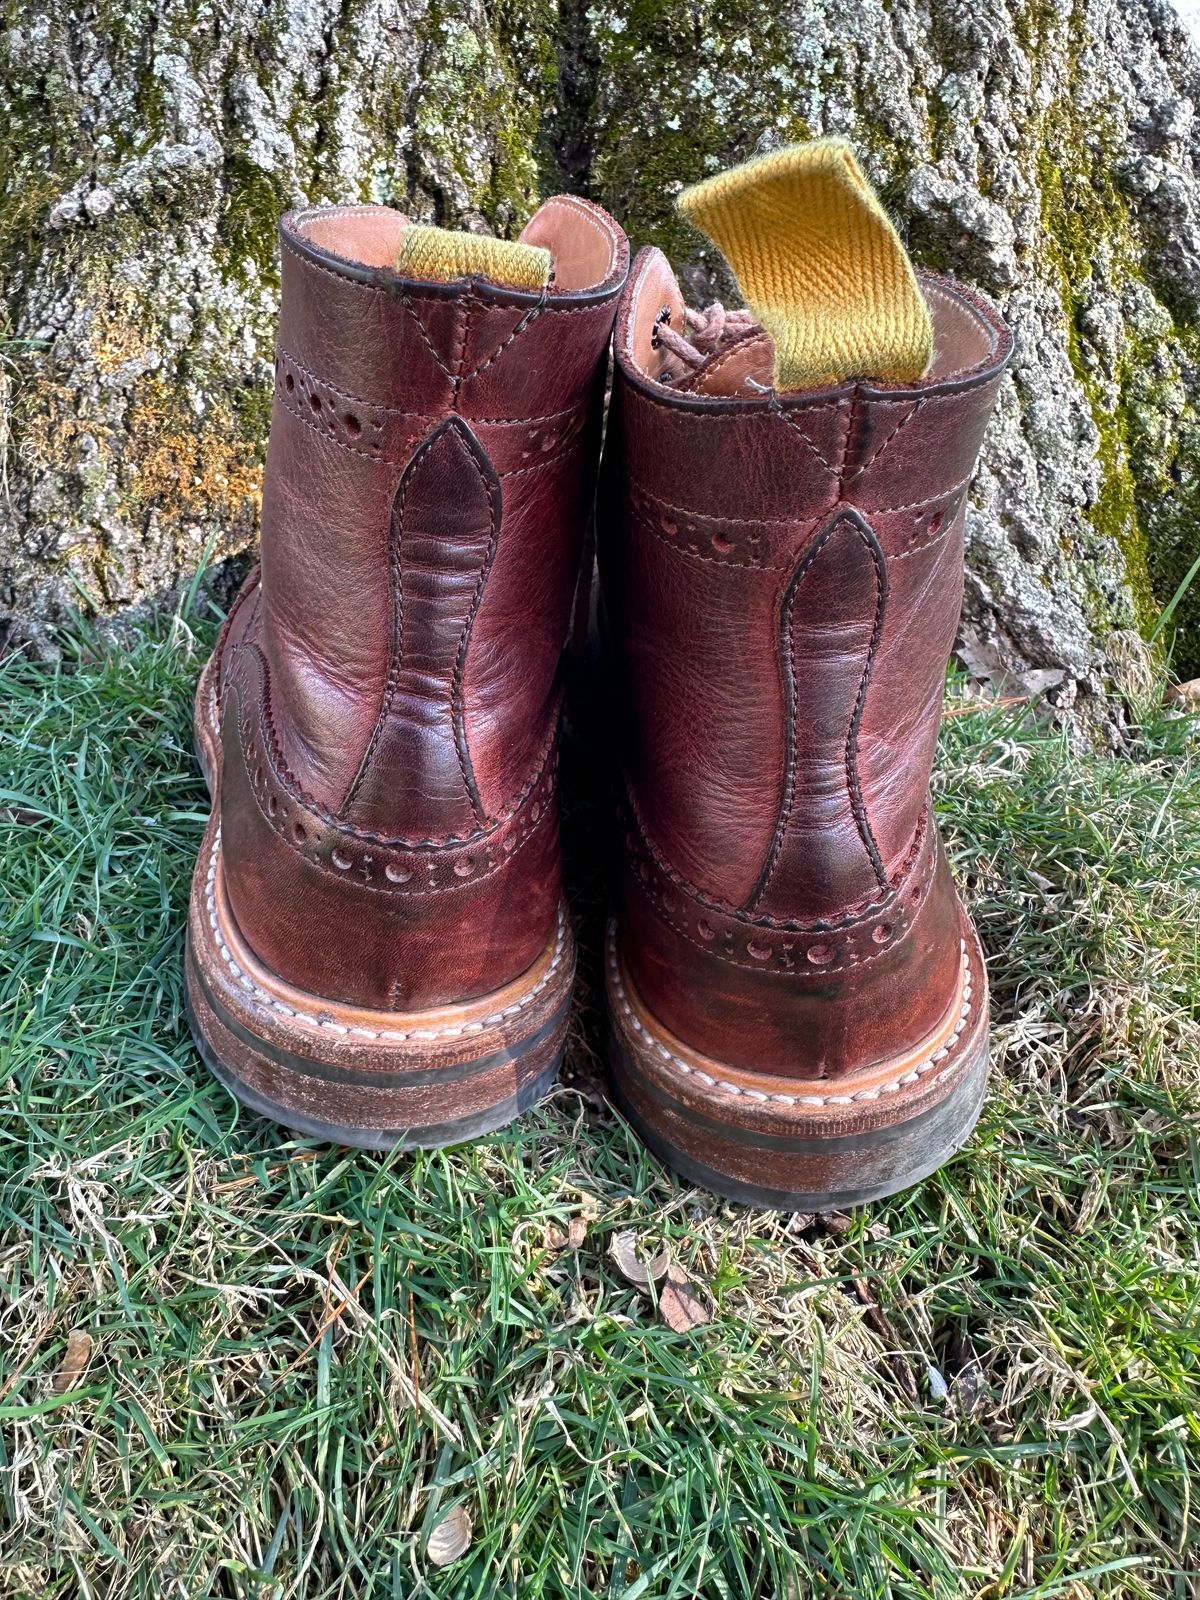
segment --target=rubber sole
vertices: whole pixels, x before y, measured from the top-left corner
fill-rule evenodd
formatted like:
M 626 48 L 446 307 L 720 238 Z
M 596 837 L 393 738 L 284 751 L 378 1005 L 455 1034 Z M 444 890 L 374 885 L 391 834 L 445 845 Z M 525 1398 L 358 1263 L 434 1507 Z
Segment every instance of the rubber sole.
M 545 950 L 526 973 L 494 993 L 432 1010 L 402 1013 L 347 1005 L 298 989 L 262 965 L 240 935 L 225 889 L 217 799 L 220 775 L 220 743 L 215 724 L 214 680 L 211 662 L 198 688 L 194 731 L 198 760 L 215 800 L 193 880 L 186 944 L 186 1012 L 200 1056 L 214 1076 L 243 1104 L 297 1132 L 354 1147 L 382 1150 L 441 1147 L 499 1129 L 537 1101 L 553 1082 L 564 1050 L 574 973 L 574 942 L 565 906 Z
M 648 1012 L 630 981 L 610 930 L 607 960 L 609 1055 L 616 1102 L 644 1142 L 661 1160 L 691 1182 L 725 1198 L 771 1209 L 823 1212 L 859 1205 L 898 1193 L 933 1173 L 962 1147 L 978 1119 L 986 1087 L 988 1055 L 987 983 L 977 943 L 969 926 L 964 930 L 962 981 L 943 1028 L 918 1051 L 865 1075 L 815 1087 L 809 1082 L 741 1072 L 689 1049 Z
M 498 1130 L 537 1103 L 552 1086 L 561 1064 L 562 1050 L 555 1054 L 539 1077 L 527 1079 L 513 1094 L 472 1115 L 460 1116 L 442 1124 L 428 1124 L 420 1128 L 366 1129 L 301 1112 L 258 1091 L 240 1079 L 224 1064 L 209 1043 L 200 1018 L 193 1009 L 190 992 L 185 997 L 185 1009 L 196 1047 L 206 1066 L 231 1095 L 251 1111 L 275 1121 L 303 1136 L 326 1139 L 344 1146 L 379 1150 L 435 1148 L 461 1143 Z

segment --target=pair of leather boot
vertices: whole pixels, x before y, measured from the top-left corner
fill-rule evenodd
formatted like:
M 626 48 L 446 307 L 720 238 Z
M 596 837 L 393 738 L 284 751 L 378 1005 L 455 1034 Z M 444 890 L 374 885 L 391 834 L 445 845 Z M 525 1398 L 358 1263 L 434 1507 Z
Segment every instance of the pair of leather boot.
M 834 215 L 817 244 L 790 222 L 775 242 L 768 180 L 749 166 L 749 211 L 736 194 L 702 195 L 694 212 L 722 242 L 755 314 L 689 313 L 663 254 L 647 248 L 631 267 L 623 231 L 600 208 L 570 196 L 547 201 L 514 245 L 420 228 L 382 206 L 309 209 L 282 218 L 282 300 L 259 569 L 247 579 L 198 687 L 195 738 L 214 802 L 194 881 L 186 951 L 189 1017 L 204 1061 L 244 1103 L 300 1131 L 370 1148 L 452 1143 L 500 1126 L 547 1090 L 563 1052 L 575 968 L 572 929 L 561 886 L 556 770 L 564 643 L 592 588 L 591 524 L 613 322 L 616 365 L 599 494 L 600 660 L 622 779 L 616 912 L 605 956 L 612 1078 L 620 1104 L 651 1148 L 715 1192 L 777 1206 L 836 1207 L 892 1192 L 930 1171 L 960 1145 L 977 1117 L 986 1074 L 987 988 L 980 948 L 952 883 L 927 798 L 946 666 L 960 612 L 965 497 L 1010 341 L 996 311 L 968 290 L 899 264 L 906 304 L 885 299 L 879 369 L 917 358 L 912 376 L 874 376 L 856 339 L 879 306 L 844 304 L 811 260 L 853 257 Z M 804 174 L 791 173 L 783 197 L 804 207 Z

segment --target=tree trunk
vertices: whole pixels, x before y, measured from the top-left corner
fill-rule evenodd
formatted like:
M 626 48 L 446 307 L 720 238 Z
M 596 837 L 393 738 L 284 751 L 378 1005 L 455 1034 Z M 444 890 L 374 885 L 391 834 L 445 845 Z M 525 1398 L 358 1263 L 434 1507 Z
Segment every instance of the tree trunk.
M 570 187 L 611 207 L 638 242 L 660 242 L 703 294 L 713 263 L 671 208 L 680 186 L 765 145 L 836 131 L 851 137 L 920 262 L 976 283 L 1004 305 L 1018 344 L 972 497 L 962 654 L 970 669 L 997 682 L 1039 687 L 1101 725 L 1107 695 L 1135 688 L 1148 660 L 1145 643 L 1200 547 L 1200 63 L 1167 0 L 665 0 L 591 7 L 586 0 L 437 0 L 223 0 L 126 0 L 67 10 L 49 0 L 9 1 L 0 75 L 9 121 L 0 134 L 0 266 L 9 287 L 1 316 L 0 605 L 18 636 L 39 643 L 45 626 L 73 606 L 105 614 L 170 595 L 210 547 L 218 560 L 252 543 L 266 425 L 277 277 L 275 221 L 283 207 L 308 201 L 382 199 L 425 219 L 514 231 L 543 192 Z M 1176 666 L 1200 671 L 1200 582 L 1177 609 Z

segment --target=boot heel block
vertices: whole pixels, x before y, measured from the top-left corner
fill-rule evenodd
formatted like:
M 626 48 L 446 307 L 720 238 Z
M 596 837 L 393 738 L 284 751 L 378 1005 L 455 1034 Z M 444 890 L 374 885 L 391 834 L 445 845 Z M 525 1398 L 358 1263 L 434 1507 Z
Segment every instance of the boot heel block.
M 197 865 L 187 934 L 186 999 L 189 1024 L 202 1058 L 217 1078 L 245 1105 L 303 1134 L 370 1149 L 426 1148 L 455 1143 L 499 1128 L 535 1102 L 552 1083 L 563 1053 L 574 972 L 574 943 L 565 908 L 547 948 L 527 973 L 501 990 L 469 1002 L 418 1013 L 387 1012 L 342 1005 L 297 990 L 261 966 L 237 932 L 222 886 L 219 827 L 212 823 Z
M 962 1146 L 977 1121 L 987 1081 L 988 1011 L 986 977 L 977 940 L 964 918 L 961 982 L 943 1026 L 915 1052 L 850 1078 L 821 1084 L 742 1072 L 700 1054 L 673 1036 L 642 1003 L 619 956 L 615 931 L 610 929 L 606 957 L 608 1019 L 614 1088 L 621 1109 L 650 1148 L 685 1178 L 721 1196 L 747 1204 L 808 1211 L 836 1210 L 892 1195 L 932 1173 Z

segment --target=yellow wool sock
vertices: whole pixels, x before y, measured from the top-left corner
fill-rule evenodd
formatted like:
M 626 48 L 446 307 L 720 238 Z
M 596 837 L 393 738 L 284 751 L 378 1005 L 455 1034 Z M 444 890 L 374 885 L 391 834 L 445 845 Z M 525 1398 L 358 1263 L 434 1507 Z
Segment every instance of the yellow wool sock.
M 705 232 L 724 254 L 748 306 L 774 341 L 774 386 L 784 392 L 823 387 L 854 376 L 909 381 L 924 374 L 932 354 L 932 322 L 906 251 L 845 140 L 832 138 L 779 149 L 682 191 L 677 204 L 682 214 Z
M 548 250 L 519 242 L 413 224 L 404 231 L 397 261 L 397 270 L 400 275 L 421 280 L 440 282 L 469 277 L 484 277 L 496 284 L 517 289 L 534 290 L 544 288 L 549 280 L 553 258 Z

